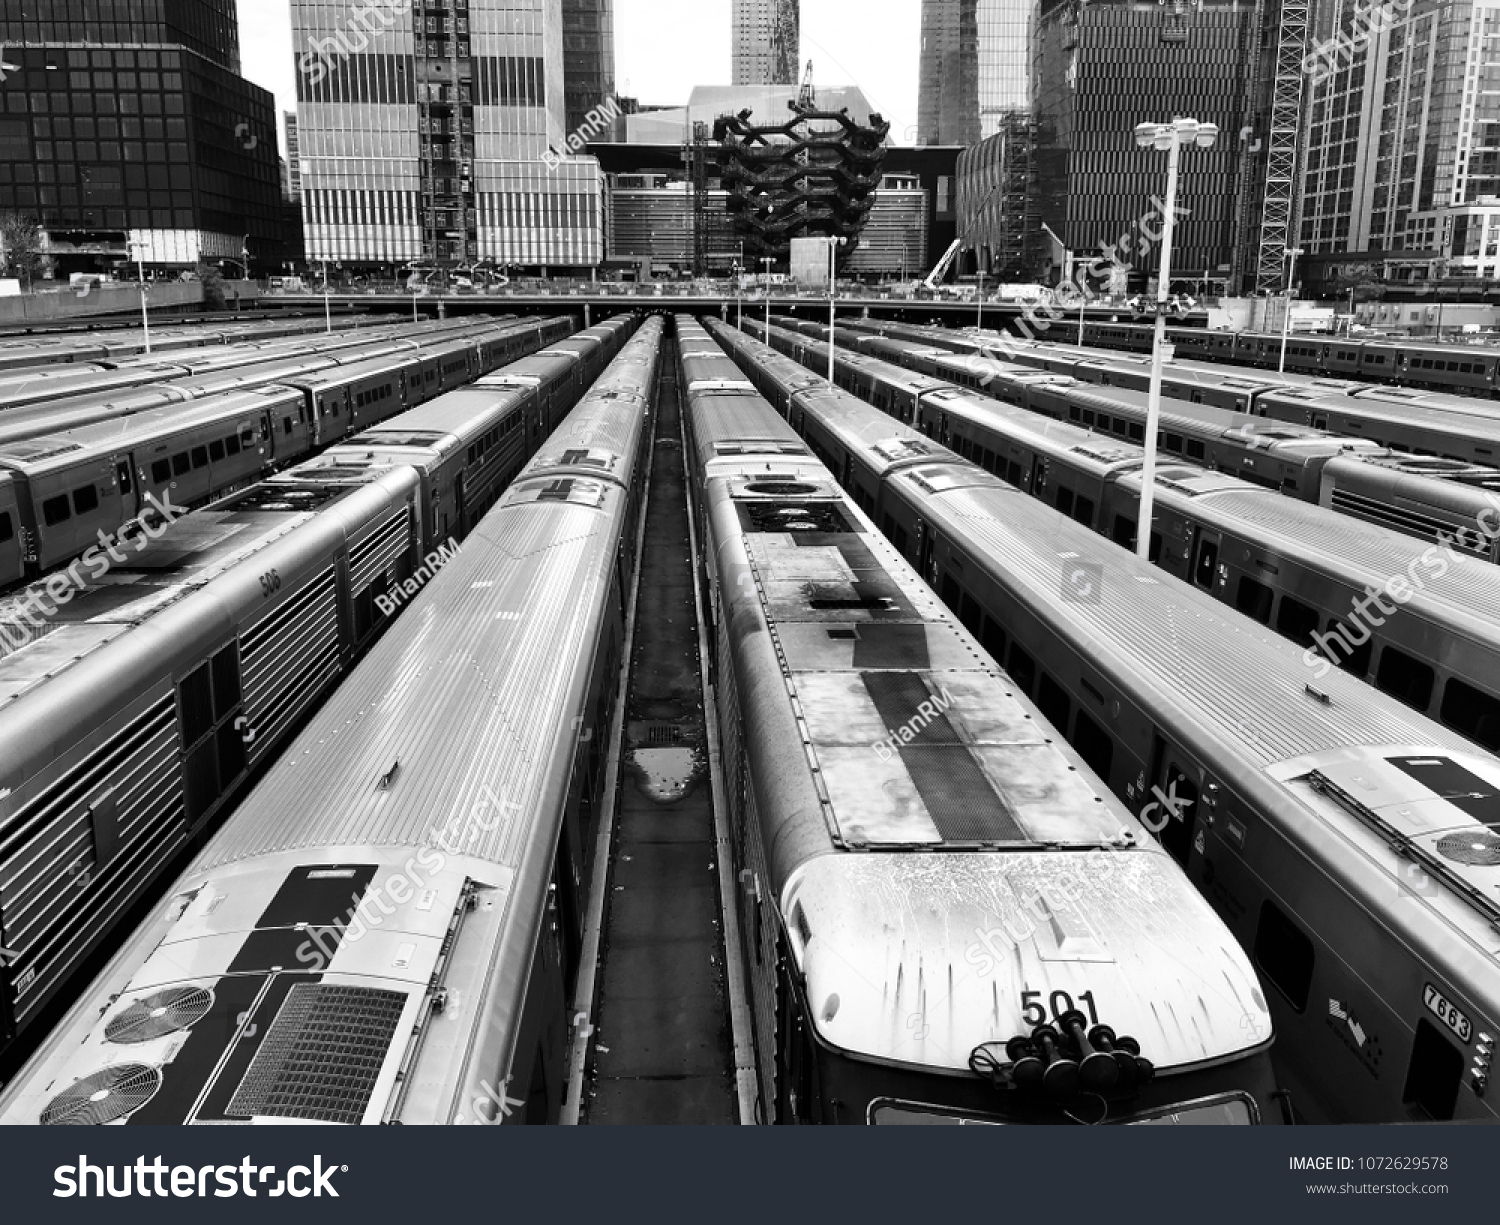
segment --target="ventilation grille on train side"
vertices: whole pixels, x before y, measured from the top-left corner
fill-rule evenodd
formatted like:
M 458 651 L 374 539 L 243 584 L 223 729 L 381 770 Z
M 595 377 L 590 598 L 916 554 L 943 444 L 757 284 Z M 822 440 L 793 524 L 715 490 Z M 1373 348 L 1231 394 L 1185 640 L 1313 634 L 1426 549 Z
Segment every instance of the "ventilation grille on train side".
M 143 1064 L 128 1063 L 105 1068 L 79 1079 L 52 1099 L 40 1114 L 41 1125 L 102 1125 L 121 1119 L 149 1102 L 162 1085 L 160 1069 Z
M 350 549 L 349 559 L 352 591 L 358 593 L 363 591 L 392 565 L 409 547 L 411 539 L 411 517 L 404 508 L 392 516 L 364 540 Z
M 362 1121 L 407 999 L 405 993 L 341 985 L 300 984 L 293 987 L 233 1097 L 227 1112 L 231 1117 L 268 1116 L 306 1119 L 354 1125 Z
M 191 1026 L 209 1012 L 214 998 L 210 990 L 196 986 L 168 988 L 137 999 L 109 1021 L 105 1033 L 106 1040 L 115 1044 L 128 1045 L 144 1043 Z

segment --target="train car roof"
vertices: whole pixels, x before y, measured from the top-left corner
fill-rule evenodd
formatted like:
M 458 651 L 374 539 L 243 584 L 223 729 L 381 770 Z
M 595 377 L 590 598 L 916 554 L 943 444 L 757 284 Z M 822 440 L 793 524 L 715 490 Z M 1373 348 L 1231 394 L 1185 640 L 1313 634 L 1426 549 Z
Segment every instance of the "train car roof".
M 0 599 L 0 712 L 21 697 L 92 656 L 94 652 L 182 600 L 363 487 L 379 485 L 388 494 L 403 496 L 416 488 L 415 475 L 400 467 L 362 472 L 357 479 L 338 482 L 260 485 L 170 523 L 155 540 L 140 532 L 114 542 L 123 559 L 117 562 L 101 549 L 93 550 L 104 573 L 94 575 L 95 565 L 80 563 Z M 64 602 L 48 590 L 65 579 Z
M 302 392 L 292 387 L 268 385 L 202 401 L 151 409 L 111 421 L 100 421 L 55 434 L 10 443 L 0 448 L 0 462 L 38 474 L 93 457 L 103 458 L 164 433 L 174 434 L 216 422 L 302 404 Z
M 1404 854 L 1419 855 L 1455 881 L 1452 891 L 1432 901 L 1431 909 L 1467 941 L 1468 955 L 1500 956 L 1500 832 L 1500 762 L 1455 734 L 1334 667 L 1314 680 L 1301 648 L 1160 571 L 1036 502 L 1000 487 L 966 485 L 923 500 L 924 510 L 1004 589 L 1011 589 L 1087 658 L 1130 669 L 1138 692 L 1154 694 L 1154 715 L 1191 740 L 1212 736 L 1220 774 L 1265 787 L 1316 815 L 1342 840 L 1347 862 L 1365 865 L 1355 886 L 1368 892 L 1383 911 L 1402 909 L 1396 885 Z M 1099 567 L 1097 598 L 1081 603 L 1059 588 L 1056 578 L 1062 558 Z M 1306 786 L 1314 771 L 1350 792 L 1381 824 L 1344 803 L 1311 802 Z M 1438 867 L 1429 847 L 1450 838 L 1453 853 Z M 1492 857 L 1462 851 L 1465 840 L 1492 848 Z M 1288 820 L 1285 833 L 1315 836 Z M 897 476 L 898 483 L 918 480 L 920 469 Z

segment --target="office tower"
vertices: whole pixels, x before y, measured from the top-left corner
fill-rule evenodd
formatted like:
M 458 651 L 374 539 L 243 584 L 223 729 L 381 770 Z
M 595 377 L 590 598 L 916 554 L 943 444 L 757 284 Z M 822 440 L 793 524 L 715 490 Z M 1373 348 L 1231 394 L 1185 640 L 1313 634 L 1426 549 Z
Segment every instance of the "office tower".
M 615 97 L 614 56 L 614 0 L 562 0 L 566 125 L 569 132 L 579 131 L 589 125 L 589 110 L 608 105 Z M 595 140 L 614 140 L 623 135 L 623 121 L 616 121 L 604 132 L 589 137 Z
M 1405 252 L 1414 263 L 1430 264 L 1423 276 L 1500 276 L 1500 84 L 1500 1 L 1387 3 L 1356 14 L 1348 0 L 1333 0 L 1322 16 L 1307 53 L 1306 146 L 1302 180 L 1301 245 L 1308 254 L 1372 251 Z
M 918 143 L 971 145 L 1000 132 L 1030 106 L 1030 28 L 1035 6 L 1034 0 L 923 0 L 922 37 L 919 67 Z
M 238 261 L 248 246 L 253 266 L 280 264 L 280 192 L 273 96 L 240 77 L 236 0 L 171 0 L 153 5 L 7 5 L 0 9 L 0 44 L 4 45 L 6 110 L 0 117 L 0 207 L 39 219 L 58 273 L 106 269 L 140 257 L 146 265 L 183 268 L 227 258 Z
M 566 128 L 562 0 L 429 0 L 418 6 L 351 10 L 319 0 L 292 0 L 304 219 L 309 259 L 385 267 L 413 262 L 454 267 L 478 262 L 533 267 L 594 265 L 602 256 L 602 183 L 596 161 L 571 155 L 592 134 Z
M 1212 149 L 1188 148 L 1182 154 L 1172 268 L 1174 280 L 1197 281 L 1204 289 L 1229 277 L 1234 255 L 1242 147 L 1237 137 L 1244 123 L 1243 56 L 1254 18 L 1255 7 L 1225 0 L 1143 6 L 1124 0 L 1043 0 L 1039 13 L 1032 74 L 1035 102 L 1034 200 L 1038 226 L 1045 224 L 1071 253 L 1087 262 L 1108 251 L 1144 279 L 1156 275 L 1160 252 L 1151 235 L 1159 235 L 1166 180 L 1167 154 L 1137 147 L 1132 130 L 1140 122 L 1163 123 L 1182 115 L 1217 124 L 1221 134 Z
M 788 85 L 798 83 L 800 60 L 800 0 L 732 0 L 732 84 L 737 85 Z

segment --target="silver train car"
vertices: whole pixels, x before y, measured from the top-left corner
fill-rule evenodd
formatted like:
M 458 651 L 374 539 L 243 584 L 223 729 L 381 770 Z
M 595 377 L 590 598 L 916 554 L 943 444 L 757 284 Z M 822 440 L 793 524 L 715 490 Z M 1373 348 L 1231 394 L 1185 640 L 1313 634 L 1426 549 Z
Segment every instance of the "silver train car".
M 107 364 L 145 354 L 145 338 L 140 329 L 132 326 L 109 328 L 90 327 L 80 334 L 29 336 L 0 340 L 0 371 L 20 370 L 38 366 L 84 363 Z M 322 318 L 279 318 L 233 323 L 202 322 L 197 324 L 156 326 L 150 335 L 152 355 L 186 349 L 226 345 L 249 339 L 261 340 L 322 332 L 326 325 Z M 346 326 L 366 326 L 372 321 L 358 318 L 346 320 Z
M 252 482 L 364 427 L 467 382 L 512 357 L 561 340 L 569 325 L 566 316 L 548 320 L 503 326 L 480 336 L 438 343 L 418 354 L 366 361 L 286 385 L 271 384 L 146 411 L 0 447 L 0 471 L 9 472 L 17 490 L 21 552 L 29 577 L 68 562 L 136 517 L 166 505 L 189 508 Z
M 170 525 L 154 540 L 145 532 L 119 543 L 115 554 L 94 549 L 71 590 L 42 583 L 0 603 L 0 942 L 21 955 L 12 967 L 0 967 L 0 1042 L 29 1027 L 176 856 L 217 819 L 255 770 L 264 765 L 464 538 L 464 526 L 446 527 L 441 537 L 424 533 L 426 489 L 419 470 L 397 462 L 354 466 L 309 464 Z M 486 474 L 480 460 L 452 470 L 477 488 Z M 605 328 L 589 340 L 603 350 L 623 342 L 622 332 Z M 475 412 L 467 391 L 449 393 Z M 425 409 L 441 411 L 445 396 Z
M 0 1099 L 0 1121 L 43 1124 L 284 1122 L 481 1124 L 552 1121 L 560 1108 L 570 1020 L 567 1009 L 603 773 L 601 758 L 625 645 L 621 550 L 633 529 L 630 487 L 645 456 L 654 363 L 646 361 L 630 396 L 615 386 L 609 414 L 589 413 L 582 429 L 564 421 L 568 451 L 541 455 L 420 594 L 171 889 L 165 905 L 140 927 Z M 659 343 L 661 324 L 652 321 L 629 345 L 635 358 Z M 316 1072 L 287 1052 L 318 1049 Z
M 233 364 L 188 375 L 105 392 L 73 395 L 0 413 L 0 445 L 49 435 L 150 410 L 272 384 L 300 387 L 309 400 L 309 412 L 332 388 L 337 404 L 345 400 L 336 391 L 342 382 L 377 377 L 384 367 L 367 365 L 381 359 L 401 362 L 413 393 L 435 394 L 463 380 L 449 376 L 444 386 L 433 360 L 447 363 L 468 344 L 492 344 L 497 334 L 505 336 L 507 347 L 500 353 L 475 350 L 480 368 L 489 369 L 529 350 L 528 331 L 545 326 L 544 342 L 563 338 L 572 328 L 567 318 L 538 322 L 462 324 L 417 339 L 379 340 L 330 353 L 298 354 L 267 363 Z
M 696 322 L 678 318 L 696 524 L 700 537 L 734 860 L 724 879 L 740 912 L 745 974 L 751 989 L 762 1121 L 782 1123 L 1246 1123 L 1282 1121 L 1269 1057 L 1272 1029 L 1267 1004 L 1246 957 L 1174 863 L 981 649 L 746 379 L 729 377 L 722 351 Z
M 332 334 L 261 341 L 241 341 L 223 348 L 179 351 L 169 358 L 145 357 L 129 358 L 107 366 L 95 363 L 45 367 L 0 376 L 0 423 L 9 419 L 3 411 L 37 404 L 75 401 L 77 397 L 95 397 L 143 385 L 213 373 L 230 368 L 246 368 L 298 358 L 311 360 L 321 358 L 325 365 L 339 364 L 350 349 L 367 349 L 372 354 L 417 348 L 416 338 L 465 330 L 476 322 L 471 318 L 458 323 L 441 321 L 349 329 L 344 323 Z M 512 321 L 511 316 L 490 317 L 489 323 Z
M 1302 1116 L 1319 1122 L 1500 1121 L 1487 1093 L 1493 1037 L 1500 1022 L 1500 904 L 1500 761 L 1337 670 L 1318 677 L 1298 651 L 1194 589 L 1161 573 L 954 454 L 890 469 L 876 411 L 824 385 L 793 393 L 798 412 L 840 432 L 852 467 L 880 474 L 903 552 L 940 591 L 943 601 L 1116 794 L 1146 821 L 1239 938 L 1269 987 L 1279 1069 Z M 864 437 L 847 427 L 864 416 Z
M 1150 556 L 1162 568 L 1336 665 L 1492 751 L 1500 747 L 1500 569 L 1486 563 L 1485 541 L 1455 539 L 1425 548 L 1406 536 L 1279 495 L 1229 476 L 1169 461 L 1159 468 Z M 984 397 L 866 355 L 839 353 L 840 383 L 966 458 L 1115 542 L 1130 547 L 1136 538 L 1142 460 L 1139 448 Z M 797 353 L 814 371 L 827 369 L 821 342 L 772 329 L 772 345 Z M 746 333 L 761 334 L 763 325 L 746 318 Z

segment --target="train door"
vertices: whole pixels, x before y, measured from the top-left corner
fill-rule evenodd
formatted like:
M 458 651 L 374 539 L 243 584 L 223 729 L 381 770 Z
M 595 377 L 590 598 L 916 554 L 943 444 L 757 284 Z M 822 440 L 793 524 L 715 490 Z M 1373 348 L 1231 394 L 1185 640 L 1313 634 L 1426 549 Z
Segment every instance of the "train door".
M 1211 533 L 1199 528 L 1194 533 L 1195 543 L 1192 566 L 1191 579 L 1196 586 L 1211 593 L 1216 592 L 1227 572 L 1225 567 L 1220 564 L 1221 538 L 1218 533 Z
M 455 516 L 461 532 L 466 534 L 474 527 L 468 520 L 467 477 L 468 472 L 460 471 L 456 476 L 454 488 Z
M 776 1105 L 774 1122 L 782 1124 L 811 1124 L 816 1119 L 813 1100 L 815 1054 L 808 1020 L 790 970 L 788 955 L 782 942 L 778 941 L 777 975 L 778 985 L 777 998 Z
M 918 570 L 920 575 L 930 582 L 935 581 L 936 575 L 934 562 L 935 534 L 925 520 L 917 519 L 918 545 Z
M 1199 772 L 1175 749 L 1158 738 L 1153 776 L 1157 780 L 1146 798 L 1140 814 L 1142 822 L 1179 865 L 1186 866 L 1193 849 L 1199 819 L 1200 793 L 1197 780 Z

